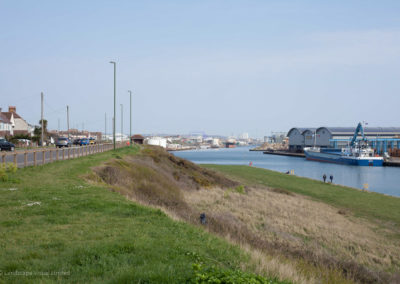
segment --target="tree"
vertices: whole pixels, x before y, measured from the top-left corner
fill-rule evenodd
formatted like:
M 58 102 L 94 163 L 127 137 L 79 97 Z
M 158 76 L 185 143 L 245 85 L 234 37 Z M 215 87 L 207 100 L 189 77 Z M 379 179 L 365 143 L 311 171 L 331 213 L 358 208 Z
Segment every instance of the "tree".
M 35 126 L 34 133 L 34 135 L 32 139 L 33 141 L 38 142 L 41 140 L 42 122 L 42 120 L 40 120 L 39 123 L 40 126 Z M 43 119 L 44 135 L 44 140 L 46 140 L 48 136 L 47 126 L 48 122 L 47 120 Z

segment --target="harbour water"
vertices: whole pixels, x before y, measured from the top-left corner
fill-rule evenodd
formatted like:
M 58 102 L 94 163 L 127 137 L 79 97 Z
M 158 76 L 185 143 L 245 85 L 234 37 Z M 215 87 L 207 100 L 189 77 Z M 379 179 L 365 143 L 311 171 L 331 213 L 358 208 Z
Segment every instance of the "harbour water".
M 390 167 L 364 167 L 334 164 L 311 161 L 308 161 L 304 158 L 263 154 L 263 152 L 249 151 L 250 147 L 237 147 L 239 148 L 229 149 L 224 148 L 218 149 L 196 150 L 174 152 L 174 155 L 178 156 L 199 164 L 247 165 L 251 162 L 253 166 L 281 172 L 285 172 L 293 170 L 295 175 L 321 180 L 323 175 L 326 174 L 328 178 L 332 174 L 334 183 L 361 189 L 363 188 L 364 184 L 368 184 L 368 190 L 400 197 L 400 168 Z

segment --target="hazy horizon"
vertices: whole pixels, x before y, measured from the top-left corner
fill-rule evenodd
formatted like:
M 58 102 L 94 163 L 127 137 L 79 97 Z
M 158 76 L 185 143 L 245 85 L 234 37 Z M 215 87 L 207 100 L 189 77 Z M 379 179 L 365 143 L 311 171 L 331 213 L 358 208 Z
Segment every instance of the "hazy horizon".
M 110 133 L 113 108 L 113 67 L 108 61 L 117 61 L 117 100 L 116 131 L 120 132 L 120 104 L 124 105 L 124 133 L 129 133 L 129 90 L 133 90 L 133 133 L 166 133 L 185 134 L 202 131 L 208 134 L 238 135 L 246 131 L 252 137 L 261 137 L 273 131 L 288 131 L 291 127 L 356 126 L 359 121 L 367 121 L 370 126 L 400 126 L 398 117 L 400 65 L 400 2 L 394 1 L 216 1 L 70 1 L 0 1 L 0 51 L 2 55 L 0 70 L 0 107 L 6 110 L 9 105 L 16 105 L 18 113 L 31 124 L 38 124 L 40 117 L 40 92 L 45 96 L 44 113 L 51 129 L 57 129 L 59 118 L 61 129 L 66 129 L 66 105 L 70 107 L 70 128 L 85 128 L 92 131 L 104 131 L 104 114 L 108 116 L 107 128 Z

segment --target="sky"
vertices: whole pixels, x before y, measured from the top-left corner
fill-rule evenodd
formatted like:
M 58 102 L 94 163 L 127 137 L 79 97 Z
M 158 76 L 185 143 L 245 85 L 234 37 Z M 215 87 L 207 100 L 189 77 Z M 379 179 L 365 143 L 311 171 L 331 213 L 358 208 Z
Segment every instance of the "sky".
M 117 98 L 116 131 L 121 132 L 121 103 L 123 107 L 123 132 L 129 134 L 129 97 L 128 90 L 132 90 L 132 133 L 155 133 L 187 134 L 198 132 L 223 135 L 238 135 L 246 131 L 251 137 L 261 137 L 275 131 L 287 132 L 291 127 L 356 126 L 359 121 L 366 121 L 371 126 L 399 126 L 400 86 L 400 1 L 347 0 L 343 1 L 255 1 L 251 0 L 155 1 L 46 1 L 42 0 L 28 1 L 0 0 L 0 106 L 4 110 L 15 104 L 18 113 L 31 124 L 38 124 L 40 117 L 40 92 L 44 93 L 44 116 L 49 122 L 49 129 L 67 129 L 66 105 L 70 107 L 70 127 L 95 131 L 105 131 L 105 115 L 107 115 L 107 132 L 111 133 L 113 110 L 113 67 L 110 61 L 117 61 Z

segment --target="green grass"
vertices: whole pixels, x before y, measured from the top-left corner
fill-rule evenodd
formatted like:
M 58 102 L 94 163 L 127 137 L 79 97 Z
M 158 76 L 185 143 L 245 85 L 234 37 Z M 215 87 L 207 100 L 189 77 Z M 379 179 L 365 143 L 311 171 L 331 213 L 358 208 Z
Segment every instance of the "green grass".
M 306 178 L 288 175 L 273 171 L 264 169 L 246 166 L 207 165 L 202 166 L 216 170 L 238 180 L 247 185 L 262 185 L 274 188 L 287 190 L 296 193 L 308 196 L 314 199 L 331 205 L 340 208 L 347 208 L 357 216 L 364 217 L 374 221 L 394 223 L 395 226 L 400 225 L 400 198 L 393 197 L 373 192 L 363 192 L 352 188 L 334 185 Z
M 173 283 L 184 283 L 193 273 L 191 264 L 200 262 L 210 266 L 216 265 L 224 269 L 236 270 L 240 263 L 248 260 L 248 256 L 236 247 L 206 232 L 202 229 L 182 222 L 174 221 L 160 211 L 135 204 L 119 194 L 101 186 L 92 185 L 85 182 L 83 177 L 91 172 L 91 168 L 109 159 L 137 153 L 137 148 L 124 148 L 68 161 L 61 161 L 41 166 L 21 169 L 16 172 L 11 182 L 0 182 L 0 281 L 21 283 L 62 281 L 84 283 L 88 282 Z M 60 273 L 64 275 L 42 275 L 47 273 Z M 27 205 L 38 201 L 41 205 Z

